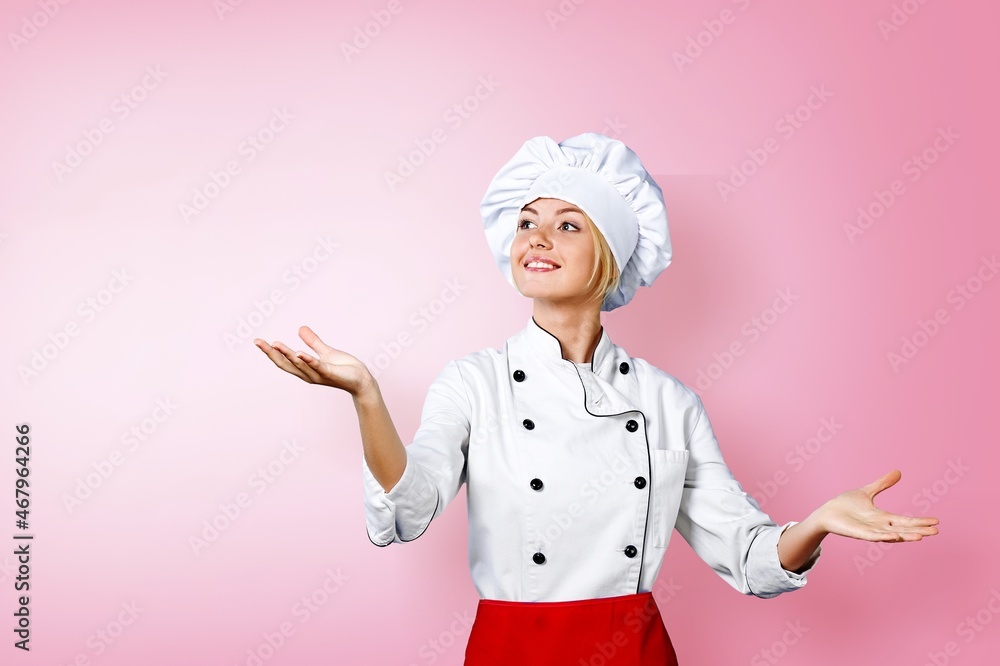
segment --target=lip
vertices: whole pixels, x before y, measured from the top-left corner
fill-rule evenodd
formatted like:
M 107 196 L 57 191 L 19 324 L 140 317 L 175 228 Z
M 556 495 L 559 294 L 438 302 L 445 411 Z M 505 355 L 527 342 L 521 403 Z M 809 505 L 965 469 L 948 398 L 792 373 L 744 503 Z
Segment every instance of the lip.
M 560 266 L 553 261 L 545 257 L 533 255 L 526 258 L 522 265 L 522 266 L 526 271 L 543 272 L 560 268 Z M 537 262 L 545 263 L 553 267 L 550 269 L 528 268 L 528 263 Z

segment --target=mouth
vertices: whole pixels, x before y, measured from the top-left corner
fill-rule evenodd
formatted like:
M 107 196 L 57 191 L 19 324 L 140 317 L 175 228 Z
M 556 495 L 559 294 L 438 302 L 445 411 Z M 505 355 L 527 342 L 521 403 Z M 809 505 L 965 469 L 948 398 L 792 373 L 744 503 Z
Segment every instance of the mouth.
M 547 260 L 535 259 L 527 260 L 523 265 L 524 269 L 528 272 L 550 272 L 559 268 L 559 266 Z

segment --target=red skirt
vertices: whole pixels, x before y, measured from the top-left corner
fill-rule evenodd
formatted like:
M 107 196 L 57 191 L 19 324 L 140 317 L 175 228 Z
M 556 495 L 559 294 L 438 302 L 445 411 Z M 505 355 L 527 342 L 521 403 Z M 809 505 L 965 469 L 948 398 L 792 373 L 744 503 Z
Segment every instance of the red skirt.
M 631 595 L 563 602 L 520 602 L 480 599 L 465 654 L 465 666 L 677 666 L 676 655 L 651 591 Z

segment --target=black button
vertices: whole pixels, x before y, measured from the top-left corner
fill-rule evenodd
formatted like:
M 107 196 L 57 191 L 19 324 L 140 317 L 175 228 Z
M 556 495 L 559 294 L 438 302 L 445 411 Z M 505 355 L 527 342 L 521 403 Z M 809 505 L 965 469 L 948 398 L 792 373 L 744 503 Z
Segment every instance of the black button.
M 546 557 L 540 552 L 536 552 L 533 556 L 533 561 L 537 564 L 544 564 Z
M 518 382 L 522 382 L 525 378 L 525 373 L 519 369 L 514 371 L 513 378 Z
M 626 362 L 622 362 L 619 367 L 620 372 L 623 374 L 628 374 L 629 370 L 629 364 Z
M 626 429 L 630 432 L 635 432 L 638 428 L 638 423 L 634 420 L 630 419 L 626 424 Z
M 627 557 L 631 558 L 635 557 L 637 553 L 637 549 L 633 545 L 629 545 L 625 548 L 624 552 Z
M 534 428 L 534 424 L 532 420 L 528 419 L 524 419 L 523 424 L 526 429 L 531 430 Z
M 634 484 L 636 488 L 641 489 L 646 486 L 646 482 L 645 477 L 639 476 L 634 479 Z
M 530 482 L 531 488 L 537 491 L 542 489 L 543 485 L 542 481 L 537 478 L 533 478 Z

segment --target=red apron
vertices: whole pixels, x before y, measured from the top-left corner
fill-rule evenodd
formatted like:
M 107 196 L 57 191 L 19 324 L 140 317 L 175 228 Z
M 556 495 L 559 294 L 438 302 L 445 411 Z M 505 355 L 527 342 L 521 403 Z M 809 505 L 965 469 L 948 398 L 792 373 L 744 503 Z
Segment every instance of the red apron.
M 563 602 L 522 602 L 480 599 L 465 654 L 465 666 L 677 666 L 676 656 L 652 592 L 631 595 Z

